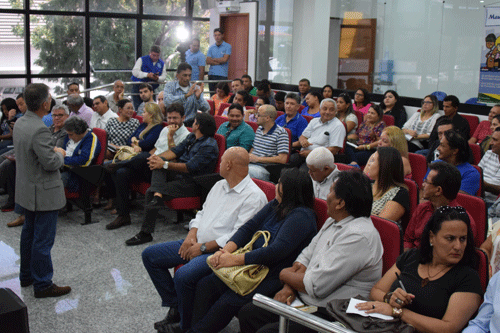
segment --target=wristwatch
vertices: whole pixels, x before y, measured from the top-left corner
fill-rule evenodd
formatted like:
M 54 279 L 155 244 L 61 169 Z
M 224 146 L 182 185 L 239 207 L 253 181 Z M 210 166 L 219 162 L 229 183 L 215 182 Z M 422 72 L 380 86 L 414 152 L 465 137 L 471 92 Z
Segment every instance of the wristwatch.
M 202 245 L 200 246 L 200 250 L 204 255 L 207 251 L 206 243 L 202 243 Z
M 397 318 L 401 318 L 403 311 L 403 309 L 399 309 L 395 307 L 392 310 L 392 316 Z
M 165 161 L 163 165 L 164 170 L 165 169 L 168 169 L 169 162 L 167 161 Z

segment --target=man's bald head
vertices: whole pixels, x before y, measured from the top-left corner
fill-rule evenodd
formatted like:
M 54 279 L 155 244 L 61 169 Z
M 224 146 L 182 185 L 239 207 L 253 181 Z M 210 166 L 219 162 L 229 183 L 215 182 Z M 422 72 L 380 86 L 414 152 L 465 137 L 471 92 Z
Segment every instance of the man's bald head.
M 264 104 L 258 109 L 266 115 L 270 117 L 272 120 L 276 120 L 277 116 L 277 112 L 276 108 L 272 105 L 268 104 Z
M 220 167 L 220 175 L 224 178 L 230 183 L 231 187 L 236 185 L 244 178 L 248 175 L 249 155 L 246 149 L 239 147 L 231 147 L 225 151 L 222 157 Z
M 224 154 L 224 155 L 228 154 L 227 155 L 228 160 L 232 161 L 232 163 L 243 166 L 248 166 L 249 162 L 249 155 L 246 149 L 245 149 L 241 147 L 236 147 L 236 146 L 228 149 Z

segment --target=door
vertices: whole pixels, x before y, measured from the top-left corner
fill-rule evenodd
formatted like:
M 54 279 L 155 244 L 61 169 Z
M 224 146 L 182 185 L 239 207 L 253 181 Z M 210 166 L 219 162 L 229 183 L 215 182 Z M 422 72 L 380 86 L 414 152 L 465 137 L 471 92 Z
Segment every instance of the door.
M 232 46 L 232 53 L 229 60 L 228 79 L 241 78 L 242 75 L 247 74 L 248 68 L 248 52 L 249 30 L 249 13 L 243 14 L 225 14 L 220 16 L 220 26 L 224 32 L 224 40 Z

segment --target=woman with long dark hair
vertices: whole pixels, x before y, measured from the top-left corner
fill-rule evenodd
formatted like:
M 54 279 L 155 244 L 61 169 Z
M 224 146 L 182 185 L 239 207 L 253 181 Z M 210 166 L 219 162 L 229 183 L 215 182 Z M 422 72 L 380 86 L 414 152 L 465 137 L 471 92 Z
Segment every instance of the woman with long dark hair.
M 400 128 L 404 125 L 407 120 L 407 116 L 406 111 L 399 96 L 395 90 L 389 90 L 384 93 L 384 97 L 383 101 L 379 105 L 383 111 L 385 115 L 390 115 L 394 117 L 395 121 L 394 125 Z

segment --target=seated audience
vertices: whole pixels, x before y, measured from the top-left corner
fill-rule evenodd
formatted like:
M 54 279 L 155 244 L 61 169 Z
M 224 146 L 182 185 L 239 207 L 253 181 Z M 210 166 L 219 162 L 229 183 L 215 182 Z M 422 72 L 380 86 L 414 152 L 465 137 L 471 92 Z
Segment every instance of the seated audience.
M 254 104 L 254 108 L 250 108 L 248 109 L 244 108 L 245 116 L 245 121 L 248 121 L 257 122 L 257 114 L 258 110 L 262 105 L 269 104 L 269 99 L 265 97 L 258 97 Z
M 498 308 L 500 304 L 498 300 L 500 289 L 500 285 L 498 285 L 500 277 L 500 274 L 495 274 L 490 280 L 486 291 L 484 295 L 484 299 L 475 318 L 469 321 L 468 326 L 461 333 L 473 333 L 496 332 L 500 332 L 500 320 L 499 316 L 500 312 Z
M 140 125 L 139 121 L 132 117 L 134 112 L 132 100 L 122 99 L 116 103 L 118 110 L 118 117 L 109 119 L 105 128 L 107 135 L 108 143 L 106 155 L 106 159 L 112 159 L 117 150 L 122 146 L 126 146 L 128 140 Z
M 428 147 L 428 140 L 437 120 L 440 116 L 438 112 L 439 106 L 437 98 L 433 95 L 427 95 L 422 102 L 422 107 L 420 112 L 416 112 L 403 126 L 404 133 L 410 138 L 408 143 L 409 151 L 414 152 Z M 426 152 L 421 154 L 426 155 Z
M 155 143 L 159 135 L 163 128 L 162 124 L 163 116 L 159 107 L 156 103 L 152 102 L 147 103 L 144 109 L 145 111 L 143 115 L 143 123 L 139 125 L 135 131 L 132 135 L 127 141 L 127 145 L 130 145 L 136 152 L 147 151 L 153 149 Z
M 306 96 L 306 102 L 307 106 L 300 112 L 301 115 L 305 115 L 313 117 L 319 117 L 320 115 L 319 110 L 320 112 L 320 105 L 323 98 L 321 94 L 315 91 L 311 92 L 309 92 Z
M 275 106 L 276 102 L 275 102 L 273 94 L 271 94 L 271 92 L 270 85 L 266 82 L 261 81 L 257 86 L 257 96 L 261 97 L 265 97 L 269 99 L 271 105 Z
M 360 88 L 355 92 L 354 97 L 353 109 L 362 113 L 365 115 L 368 113 L 369 109 L 372 105 L 370 101 L 370 97 L 369 93 L 366 89 L 362 88 Z
M 494 116 L 491 122 L 490 128 L 491 134 L 485 138 L 484 139 L 481 143 L 480 146 L 482 155 L 486 154 L 486 153 L 491 147 L 491 141 L 492 135 L 491 135 L 495 130 L 498 127 L 500 127 L 500 114 L 495 116 Z
M 70 118 L 76 116 L 84 120 L 89 126 L 94 111 L 89 107 L 85 103 L 83 98 L 78 94 L 69 95 L 66 101 L 68 107 L 71 112 L 70 114 Z
M 234 103 L 229 108 L 228 121 L 220 125 L 217 133 L 223 135 L 226 140 L 226 149 L 236 146 L 242 147 L 248 151 L 252 148 L 252 146 L 255 136 L 255 134 L 251 126 L 246 123 L 243 119 L 244 118 L 243 114 L 244 114 L 243 108 L 240 104 Z
M 318 306 L 318 311 L 313 315 L 327 320 L 332 321 L 326 310 L 327 303 L 332 300 L 349 298 L 361 295 L 368 298 L 371 288 L 382 275 L 382 259 L 383 249 L 379 234 L 370 218 L 370 209 L 372 197 L 369 179 L 356 172 L 341 172 L 333 184 L 327 200 L 329 218 L 318 233 L 297 258 L 291 267 L 283 269 L 279 276 L 283 286 L 281 290 L 275 294 L 274 299 L 290 305 L 297 297 L 306 305 Z M 248 302 L 238 313 L 241 333 L 268 332 L 279 332 L 279 316 Z M 291 321 L 288 324 L 288 332 L 318 332 Z
M 322 93 L 320 94 L 324 97 L 322 98 L 333 98 L 333 93 L 334 89 L 331 85 L 327 84 L 322 89 Z
M 289 151 L 289 139 L 287 131 L 283 128 L 275 123 L 277 113 L 275 108 L 271 105 L 262 105 L 258 111 L 258 123 L 259 127 L 255 133 L 255 137 L 250 154 L 249 174 L 253 178 L 269 181 L 270 177 L 270 172 L 266 170 L 265 165 L 274 163 L 283 164 L 287 162 Z
M 459 206 L 456 198 L 461 186 L 461 178 L 460 173 L 456 167 L 445 162 L 436 162 L 429 165 L 430 170 L 422 185 L 421 198 L 426 201 L 419 204 L 413 214 L 405 231 L 404 238 L 404 246 L 405 250 L 412 248 L 416 248 L 420 246 L 423 231 L 427 222 L 435 211 L 444 206 L 449 206 L 454 207 Z M 475 222 L 472 217 L 468 213 L 472 230 L 475 235 Z
M 488 237 L 487 238 L 480 247 L 487 255 L 489 259 L 489 273 L 490 277 L 500 271 L 500 246 L 499 248 L 500 240 L 500 223 L 499 224 L 500 217 L 498 213 L 499 211 L 499 199 L 488 209 L 488 217 L 493 223 L 488 233 Z
M 0 103 L 2 111 L 2 116 L 0 126 L 0 132 L 1 130 L 0 139 L 0 151 L 6 148 L 9 146 L 13 145 L 13 139 L 12 139 L 14 123 L 17 119 L 16 115 L 20 113 L 16 101 L 12 98 L 4 98 Z M 13 110 L 16 112 L 9 112 Z
M 383 111 L 385 115 L 390 115 L 394 117 L 395 123 L 394 125 L 401 129 L 407 120 L 407 116 L 406 111 L 403 105 L 402 101 L 396 91 L 392 90 L 389 90 L 384 93 L 384 98 L 380 105 L 380 106 Z
M 242 75 L 243 88 L 252 96 L 257 96 L 257 88 L 252 85 L 252 77 L 247 74 L 243 74 L 245 75 Z
M 276 106 L 277 111 L 281 111 L 283 112 L 285 111 L 285 107 L 284 102 L 285 104 L 285 98 L 287 93 L 283 91 L 279 91 L 274 95 Z M 265 103 L 268 104 L 270 103 Z
M 411 176 L 411 166 L 409 160 L 408 145 L 405 137 L 403 131 L 399 128 L 395 126 L 389 126 L 384 129 L 381 135 L 378 147 L 392 147 L 396 148 L 399 152 L 403 163 L 404 173 L 404 177 Z
M 488 115 L 488 120 L 481 121 L 477 127 L 471 138 L 467 141 L 472 144 L 481 144 L 487 137 L 491 136 L 492 132 L 491 127 L 493 118 L 498 115 L 500 115 L 500 104 L 492 107 Z
M 369 109 L 363 121 L 356 131 L 356 136 L 353 137 L 357 139 L 355 148 L 349 145 L 346 146 L 347 153 L 352 161 L 361 166 L 366 164 L 369 158 L 375 151 L 379 144 L 380 136 L 386 125 L 383 121 L 383 114 L 378 105 L 372 105 Z
M 164 202 L 175 198 L 201 196 L 203 186 L 199 184 L 204 182 L 205 178 L 201 176 L 213 173 L 217 163 L 219 152 L 217 141 L 214 137 L 216 130 L 215 119 L 207 113 L 196 113 L 192 131 L 180 144 L 159 155 L 151 155 L 148 159 L 148 165 L 152 171 L 151 184 L 146 193 L 145 217 L 140 232 L 125 242 L 129 246 L 142 244 L 153 240 L 152 236 L 159 210 L 164 206 Z
M 107 99 L 103 96 L 96 96 L 93 101 L 93 106 L 94 112 L 91 119 L 89 127 L 92 128 L 99 128 L 105 130 L 106 126 L 110 119 L 114 118 L 118 118 L 118 115 L 108 108 Z
M 307 155 L 306 162 L 313 184 L 315 198 L 326 200 L 332 184 L 339 174 L 340 172 L 334 162 L 334 155 L 326 147 L 317 147 Z
M 453 165 L 458 169 L 461 175 L 461 183 L 460 192 L 474 196 L 477 192 L 481 181 L 481 177 L 478 171 L 468 162 L 470 154 L 470 149 L 466 140 L 458 133 L 453 130 L 447 130 L 443 135 L 440 141 L 440 144 L 437 149 L 439 153 L 437 161 L 443 161 Z M 427 173 L 428 174 L 430 169 L 429 169 Z
M 147 83 L 143 83 L 139 85 L 139 96 L 142 101 L 139 105 L 137 109 L 137 115 L 143 115 L 145 107 L 147 103 L 154 103 L 154 90 L 151 84 Z
M 454 129 L 453 125 L 450 119 L 446 118 L 440 118 L 438 123 L 436 121 L 437 129 L 437 140 L 433 141 L 434 142 L 429 142 L 429 147 L 428 152 L 426 158 L 428 164 L 439 158 L 439 153 L 437 149 L 443 136 L 444 132 Z M 422 151 L 417 151 L 417 153 L 424 153 L 428 150 L 420 150 Z
M 215 108 L 218 112 L 221 103 L 228 103 L 230 97 L 229 92 L 229 87 L 226 82 L 218 82 L 216 90 L 216 94 L 213 95 L 211 99 L 214 103 Z
M 129 187 L 131 182 L 136 181 L 151 182 L 151 172 L 148 166 L 148 158 L 152 155 L 160 155 L 179 145 L 189 135 L 189 131 L 184 125 L 185 115 L 183 106 L 179 103 L 173 103 L 168 106 L 166 112 L 168 117 L 166 117 L 168 126 L 162 129 L 160 134 L 155 138 L 153 133 L 152 141 L 154 139 L 154 147 L 149 150 L 145 149 L 137 155 L 128 160 L 112 164 L 108 164 L 108 169 L 111 173 L 112 182 L 109 182 L 112 187 L 111 192 L 115 192 L 116 204 L 117 218 L 106 226 L 107 230 L 115 229 L 130 224 L 130 214 Z M 147 116 L 146 120 L 159 117 L 158 113 L 153 116 Z M 105 209 L 111 209 L 113 202 L 109 202 Z M 142 136 L 149 139 L 148 131 Z M 154 126 L 161 126 L 160 123 Z M 143 131 L 147 129 L 143 126 Z
M 197 284 L 193 310 L 193 332 L 218 332 L 225 327 L 243 306 L 251 302 L 253 296 L 257 293 L 269 296 L 274 295 L 282 286 L 279 277 L 281 270 L 292 265 L 295 259 L 311 241 L 316 233 L 316 218 L 313 210 L 314 198 L 311 178 L 304 172 L 292 167 L 282 173 L 276 189 L 276 198 L 270 202 L 252 218 L 237 230 L 222 249 L 216 252 L 210 260 L 211 265 L 217 269 L 224 267 L 231 267 L 246 264 L 259 264 L 267 266 L 269 270 L 268 274 L 255 290 L 245 296 L 238 295 L 228 287 L 213 273 L 201 279 Z M 258 230 L 270 231 L 271 237 L 267 247 L 262 247 L 262 238 L 253 245 L 253 250 L 244 254 L 232 255 L 235 250 L 246 245 Z
M 304 130 L 308 125 L 307 121 L 298 111 L 300 104 L 300 100 L 298 94 L 294 93 L 289 93 L 285 98 L 285 114 L 279 116 L 276 120 L 276 124 L 284 128 L 288 128 L 292 134 L 292 147 L 301 147 L 298 141 Z
M 478 166 L 483 169 L 483 187 L 485 191 L 485 199 L 487 203 L 493 203 L 496 199 L 500 192 L 500 127 L 497 127 L 494 131 L 492 135 L 491 142 L 491 150 L 487 151 L 479 163 Z
M 202 209 L 196 215 L 189 224 L 190 231 L 184 240 L 174 241 L 152 245 L 142 252 L 143 263 L 156 289 L 162 300 L 162 307 L 170 307 L 164 320 L 155 323 L 155 329 L 161 332 L 168 332 L 175 324 L 180 323 L 180 327 L 185 330 L 189 328 L 191 323 L 192 305 L 196 283 L 203 277 L 209 275 L 212 271 L 205 262 L 208 256 L 223 247 L 238 229 L 262 209 L 267 203 L 267 198 L 260 188 L 254 183 L 248 175 L 248 165 L 249 161 L 248 152 L 240 147 L 234 147 L 225 151 L 221 161 L 220 175 L 224 178 L 216 183 L 210 191 Z M 184 265 L 175 272 L 173 278 L 169 270 L 179 265 Z
M 233 101 L 229 100 L 229 103 L 233 103 L 231 104 L 237 103 L 241 105 L 246 112 L 246 106 L 252 106 L 254 105 L 253 98 L 244 90 L 239 90 L 234 96 Z M 227 117 L 229 107 L 226 107 L 223 112 L 222 115 Z
M 374 301 L 358 304 L 356 308 L 367 313 L 378 313 L 399 318 L 404 322 L 414 327 L 415 331 L 435 333 L 448 332 L 457 333 L 461 331 L 478 308 L 481 302 L 482 293 L 481 282 L 476 267 L 478 260 L 474 248 L 474 239 L 473 234 L 468 216 L 462 207 L 453 207 L 445 206 L 437 210 L 427 223 L 422 235 L 422 242 L 419 249 L 412 249 L 400 255 L 396 262 L 372 289 L 369 297 Z
M 353 109 L 351 99 L 347 93 L 341 93 L 337 98 L 336 104 L 337 106 L 337 111 L 336 116 L 340 121 L 346 125 L 347 135 L 347 139 L 354 138 L 356 137 L 356 131 L 358 127 L 358 119 Z
M 113 88 L 113 92 L 109 93 L 106 97 L 108 104 L 109 107 L 113 112 L 118 113 L 118 108 L 117 104 L 120 100 L 124 99 L 124 93 L 125 87 L 123 81 L 117 79 L 114 83 Z
M 363 172 L 374 181 L 372 186 L 373 196 L 373 202 L 371 214 L 384 218 L 398 222 L 402 219 L 404 215 L 409 213 L 410 203 L 409 192 L 404 182 L 403 165 L 401 157 L 397 149 L 390 147 L 379 147 L 375 153 L 371 156 Z
M 462 135 L 468 141 L 470 137 L 470 126 L 468 121 L 458 113 L 459 103 L 460 105 L 459 99 L 453 95 L 449 95 L 443 99 L 443 107 L 444 115 L 439 118 L 436 122 L 438 122 L 440 118 L 447 118 L 452 121 L 453 126 L 455 131 Z M 436 140 L 437 136 L 437 126 L 434 126 L 429 139 L 430 142 Z
M 310 82 L 308 79 L 304 78 L 299 81 L 298 88 L 302 105 L 307 106 L 305 99 L 307 95 L 310 91 Z

